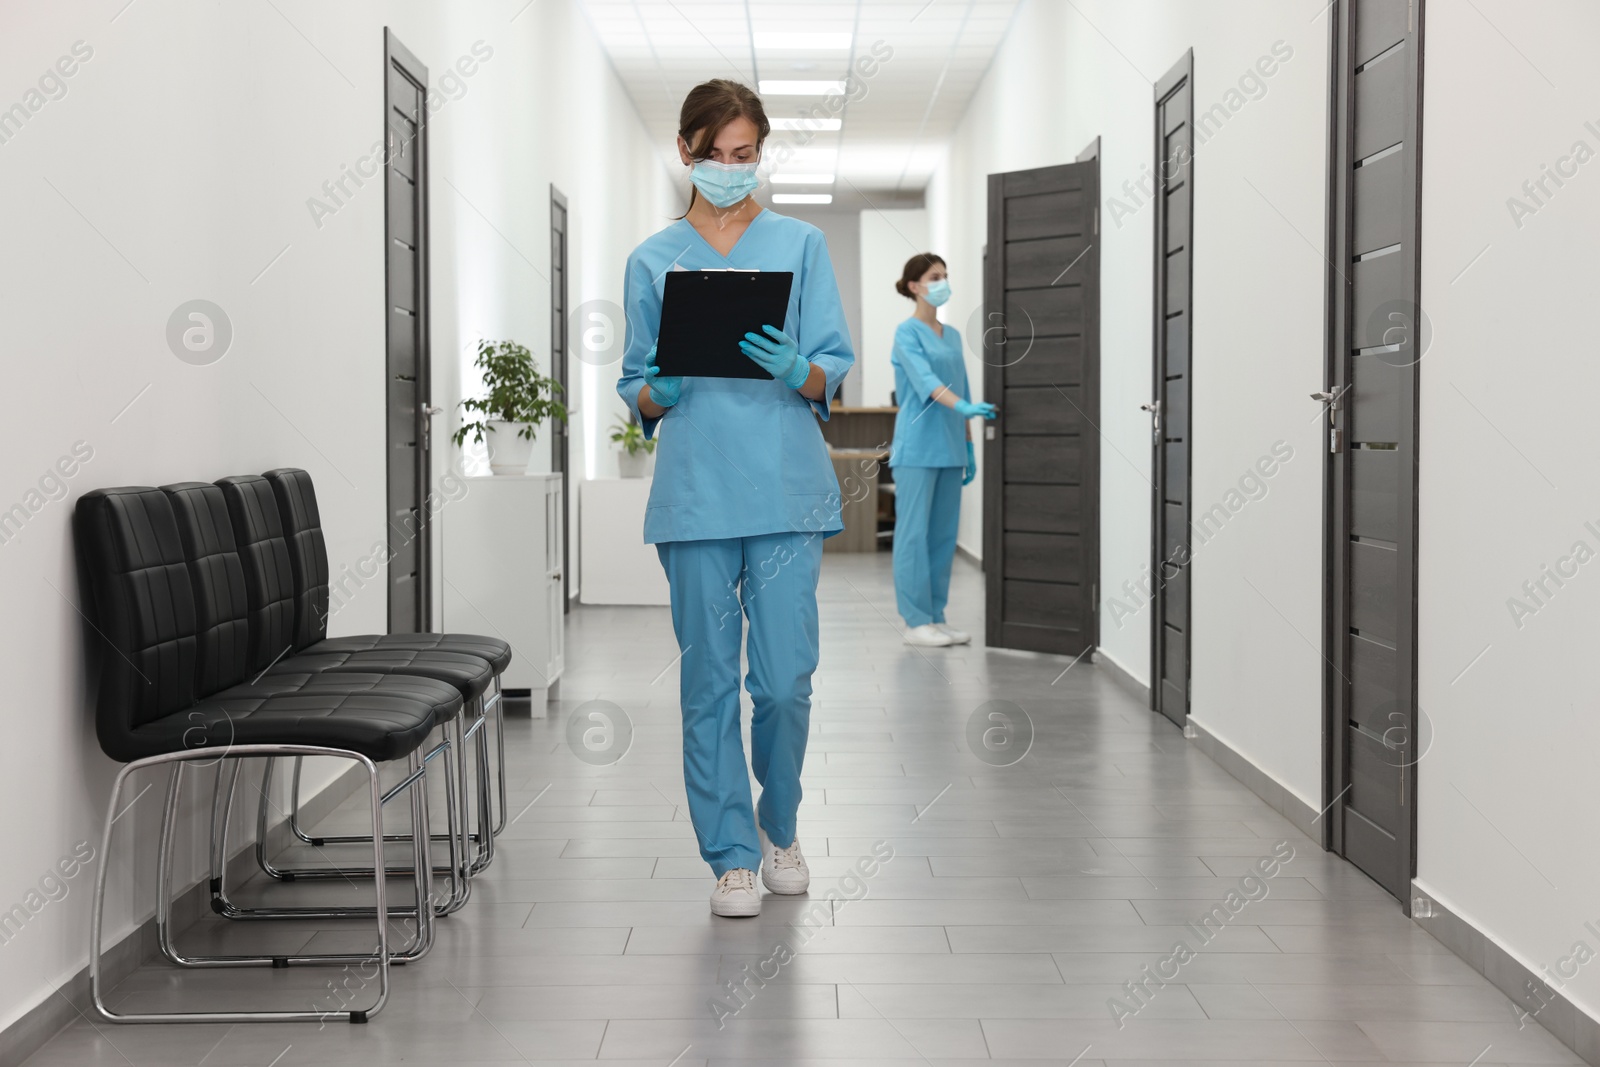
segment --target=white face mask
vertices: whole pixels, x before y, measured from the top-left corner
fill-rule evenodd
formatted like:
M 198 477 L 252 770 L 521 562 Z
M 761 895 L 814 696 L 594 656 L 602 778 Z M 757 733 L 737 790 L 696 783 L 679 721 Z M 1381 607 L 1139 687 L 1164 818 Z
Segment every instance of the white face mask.
M 690 173 L 690 179 L 699 191 L 717 208 L 726 208 L 738 203 L 760 186 L 761 179 L 756 172 L 759 162 L 737 163 L 723 163 L 708 159 L 695 161 Z

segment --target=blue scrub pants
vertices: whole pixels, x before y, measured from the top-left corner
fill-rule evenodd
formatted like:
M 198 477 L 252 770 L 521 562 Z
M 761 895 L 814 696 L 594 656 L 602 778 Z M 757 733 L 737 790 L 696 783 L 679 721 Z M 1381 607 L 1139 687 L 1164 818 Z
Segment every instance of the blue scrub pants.
M 895 466 L 893 470 L 896 516 L 893 544 L 893 569 L 898 611 L 909 628 L 944 621 L 958 530 L 963 467 L 929 467 Z
M 776 846 L 788 848 L 795 838 L 802 768 L 809 728 L 811 677 L 819 661 L 817 591 L 824 539 L 817 533 L 786 532 L 740 538 L 657 543 L 656 547 L 669 582 L 672 622 L 681 652 L 680 677 L 684 775 L 690 815 L 702 856 L 718 878 L 733 867 L 759 870 L 762 859 L 755 818 Z M 740 727 L 739 671 L 743 620 L 749 623 L 747 689 L 753 701 L 751 762 L 747 768 Z M 752 770 L 762 789 L 758 808 L 753 811 L 748 777 Z

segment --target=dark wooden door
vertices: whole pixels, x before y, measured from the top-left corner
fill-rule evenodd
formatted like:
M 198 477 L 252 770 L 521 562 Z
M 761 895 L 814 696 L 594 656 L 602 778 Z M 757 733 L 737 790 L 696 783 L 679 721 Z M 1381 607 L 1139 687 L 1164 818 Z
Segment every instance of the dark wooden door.
M 1099 563 L 1099 350 L 1098 159 L 989 176 L 983 326 L 971 340 L 983 353 L 985 398 L 1000 407 L 998 421 L 982 423 L 984 438 L 984 556 L 987 591 L 986 640 L 990 646 L 1079 655 L 1097 643 L 1096 606 Z
M 1314 396 L 1327 410 L 1325 692 L 1327 843 L 1409 906 L 1409 885 L 1415 869 L 1416 761 L 1420 757 L 1416 692 L 1417 365 L 1427 345 L 1426 325 L 1418 304 L 1422 0 L 1340 0 L 1333 6 L 1330 208 L 1327 385 Z
M 1189 704 L 1190 653 L 1189 566 L 1191 505 L 1192 251 L 1193 162 L 1192 49 L 1155 86 L 1154 158 L 1160 161 L 1155 211 L 1153 350 L 1154 399 L 1144 407 L 1152 417 L 1152 572 L 1155 576 L 1153 601 L 1150 706 L 1181 726 L 1186 722 Z
M 569 296 L 568 250 L 568 215 L 566 199 L 552 183 L 550 190 L 551 246 L 551 375 L 562 387 L 557 398 L 566 404 L 572 404 L 569 374 L 568 320 Z M 552 420 L 552 470 L 562 475 L 560 528 L 562 549 L 560 592 L 563 615 L 570 611 L 569 584 L 571 574 L 570 555 L 571 531 L 568 526 L 570 511 L 570 428 L 567 420 Z
M 431 522 L 425 502 L 430 491 L 430 402 L 428 290 L 427 110 L 424 104 L 428 76 L 426 68 L 385 28 L 386 224 L 385 228 L 387 333 L 386 380 L 386 491 L 389 552 L 388 575 L 388 623 L 391 632 L 419 632 L 431 630 Z

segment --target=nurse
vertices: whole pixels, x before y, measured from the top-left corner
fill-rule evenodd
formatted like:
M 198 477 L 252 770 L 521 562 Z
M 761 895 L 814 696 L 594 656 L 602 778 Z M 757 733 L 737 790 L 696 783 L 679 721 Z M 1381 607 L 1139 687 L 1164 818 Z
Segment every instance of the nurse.
M 753 872 L 772 893 L 803 893 L 810 879 L 796 832 L 814 670 L 819 662 L 817 591 L 824 538 L 842 530 L 840 492 L 818 420 L 830 418 L 829 402 L 855 359 L 824 235 L 813 225 L 766 210 L 750 195 L 761 184 L 756 170 L 770 126 L 758 95 L 741 83 L 715 78 L 692 89 L 681 107 L 677 148 L 692 185 L 687 214 L 641 243 L 626 260 L 626 335 L 620 391 L 650 439 L 659 436 L 643 539 L 655 545 L 669 583 L 671 617 L 681 653 L 680 686 L 685 786 L 700 853 L 718 880 L 709 902 L 714 915 L 757 915 L 761 902 Z M 795 275 L 784 320 L 746 334 L 739 347 L 773 377 L 753 379 L 663 376 L 654 360 L 665 276 L 670 270 L 787 270 Z M 744 682 L 753 702 L 749 768 L 739 730 L 741 642 L 750 665 Z M 759 803 L 752 807 L 750 771 L 761 785 Z
M 971 401 L 959 331 L 937 319 L 936 310 L 950 298 L 946 261 L 931 253 L 921 253 L 907 260 L 895 290 L 916 303 L 913 315 L 897 327 L 891 358 L 894 367 L 898 408 L 889 462 L 895 488 L 896 521 L 893 539 L 893 568 L 898 610 L 906 625 L 905 642 L 918 646 L 945 646 L 970 642 L 970 634 L 946 624 L 945 613 L 957 536 L 961 488 L 975 479 L 977 467 L 968 418 L 994 419 L 998 411 L 993 404 Z

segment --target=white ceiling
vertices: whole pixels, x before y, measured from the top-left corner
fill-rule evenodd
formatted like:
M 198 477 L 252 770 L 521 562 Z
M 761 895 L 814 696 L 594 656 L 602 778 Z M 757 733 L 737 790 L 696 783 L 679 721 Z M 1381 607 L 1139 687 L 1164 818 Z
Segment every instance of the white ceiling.
M 854 97 L 838 111 L 821 110 L 843 120 L 839 132 L 796 133 L 773 130 L 763 151 L 769 163 L 780 140 L 824 153 L 823 160 L 790 163 L 778 170 L 809 172 L 835 170 L 834 185 L 766 185 L 767 192 L 833 192 L 833 208 L 860 208 L 919 204 L 927 180 L 1006 31 L 1019 0 L 581 0 L 591 23 L 648 127 L 659 134 L 662 153 L 675 172 L 682 169 L 673 146 L 679 108 L 690 87 L 711 77 L 732 77 L 756 88 L 758 80 L 842 79 L 875 48 L 893 50 L 872 75 L 848 86 Z M 850 34 L 850 50 L 755 48 L 757 34 L 835 32 Z M 763 95 L 769 120 L 808 113 L 823 102 L 822 96 Z M 833 166 L 826 165 L 829 151 L 836 153 Z

